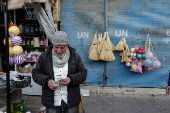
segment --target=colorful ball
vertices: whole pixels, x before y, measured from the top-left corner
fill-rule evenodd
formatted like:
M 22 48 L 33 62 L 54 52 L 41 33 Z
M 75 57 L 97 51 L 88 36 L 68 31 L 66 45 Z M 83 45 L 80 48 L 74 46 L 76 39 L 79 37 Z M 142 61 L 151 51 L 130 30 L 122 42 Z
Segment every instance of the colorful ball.
M 146 58 L 146 55 L 144 54 L 142 54 L 142 58 Z
M 132 57 L 135 61 L 136 57 L 135 56 Z
M 149 59 L 145 59 L 143 63 L 144 66 L 147 67 L 151 67 L 152 65 L 152 61 Z
M 158 60 L 154 61 L 153 60 L 152 66 L 153 64 L 153 68 L 159 68 L 161 66 L 161 62 Z
M 152 51 L 151 53 L 150 51 L 146 53 L 146 58 L 148 59 L 153 57 Z
M 18 65 L 20 65 L 24 63 L 24 57 L 21 55 L 16 55 L 14 58 L 14 63 Z
M 136 53 L 135 53 L 132 55 L 136 57 Z
M 13 56 L 13 47 L 9 47 L 9 56 Z
M 138 58 L 139 61 L 143 60 L 141 59 L 143 58 Z
M 12 66 L 14 65 L 14 58 L 13 57 L 9 57 L 9 65 Z
M 130 67 L 131 65 L 131 63 L 130 62 L 126 62 L 125 66 L 126 64 L 126 67 Z
M 143 55 L 139 54 L 138 53 L 137 58 L 141 58 L 142 56 Z
M 130 51 L 132 53 L 136 52 L 135 51 L 135 48 L 131 48 Z
M 134 63 L 132 66 L 131 64 L 131 68 L 134 72 L 137 68 L 137 67 Z
M 22 38 L 19 36 L 14 36 L 11 41 L 12 41 L 12 44 L 15 45 L 21 45 L 22 43 Z
M 154 69 L 152 66 L 150 67 L 145 68 L 149 71 L 153 71 Z
M 9 47 L 12 47 L 13 45 L 11 41 L 11 38 L 9 36 Z M 4 44 L 5 45 L 6 45 L 6 41 L 5 38 L 3 42 Z
M 13 49 L 13 54 L 15 55 L 19 55 L 23 52 L 23 48 L 20 46 L 14 46 Z
M 20 32 L 19 28 L 16 26 L 12 26 L 8 29 L 9 33 L 13 33 L 16 37 Z
M 143 47 L 139 47 L 139 50 L 143 50 Z
M 133 56 L 133 53 L 130 53 L 130 56 Z

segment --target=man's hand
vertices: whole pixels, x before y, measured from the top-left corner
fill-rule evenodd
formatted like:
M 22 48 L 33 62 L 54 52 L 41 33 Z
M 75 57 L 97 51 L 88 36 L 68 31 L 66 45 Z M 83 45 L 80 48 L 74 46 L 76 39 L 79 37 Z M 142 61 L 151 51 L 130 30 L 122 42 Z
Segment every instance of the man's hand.
M 48 86 L 51 90 L 55 90 L 58 89 L 58 86 L 55 86 L 52 84 L 53 83 L 51 82 L 55 80 L 49 80 L 48 82 Z
M 63 86 L 67 86 L 70 82 L 70 78 L 68 77 L 64 79 L 67 81 L 65 82 L 60 81 L 60 84 Z M 61 79 L 62 81 L 62 78 Z
M 166 89 L 166 95 L 169 95 L 170 86 L 167 86 Z

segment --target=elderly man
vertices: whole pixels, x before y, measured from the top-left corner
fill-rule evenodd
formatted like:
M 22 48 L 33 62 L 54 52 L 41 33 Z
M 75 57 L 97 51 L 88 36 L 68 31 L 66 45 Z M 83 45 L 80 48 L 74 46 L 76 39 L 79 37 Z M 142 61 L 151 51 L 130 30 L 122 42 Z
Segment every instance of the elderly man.
M 42 54 L 39 59 L 35 69 L 33 69 L 32 73 L 33 79 L 36 83 L 42 86 L 42 100 L 41 98 L 42 103 L 46 108 L 46 113 L 78 113 L 78 104 L 80 103 L 81 99 L 79 85 L 80 84 L 86 80 L 87 74 L 87 69 L 85 69 L 84 65 L 79 55 L 74 48 L 70 47 L 69 44 L 68 37 L 66 33 L 62 31 L 58 31 L 57 33 L 56 31 L 55 37 L 52 37 L 52 44 L 54 44 L 48 47 L 47 51 Z M 59 85 L 55 85 L 53 81 L 59 82 Z

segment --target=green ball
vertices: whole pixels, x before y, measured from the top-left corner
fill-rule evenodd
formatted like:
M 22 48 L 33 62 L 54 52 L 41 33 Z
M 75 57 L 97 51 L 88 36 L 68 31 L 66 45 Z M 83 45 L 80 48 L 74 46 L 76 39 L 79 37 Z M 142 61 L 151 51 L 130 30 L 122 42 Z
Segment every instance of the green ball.
M 143 58 L 138 58 L 139 61 L 143 60 L 141 59 Z
M 139 53 L 136 53 L 136 57 L 138 54 Z
M 142 58 L 145 58 L 147 56 L 144 54 L 142 54 Z
M 136 53 L 135 53 L 132 55 L 136 57 Z

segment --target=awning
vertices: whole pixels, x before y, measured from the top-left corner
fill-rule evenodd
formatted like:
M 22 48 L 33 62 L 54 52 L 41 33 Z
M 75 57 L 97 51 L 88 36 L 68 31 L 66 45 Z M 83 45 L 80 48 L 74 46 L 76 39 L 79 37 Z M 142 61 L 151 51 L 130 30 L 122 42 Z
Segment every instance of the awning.
M 26 4 L 40 3 L 46 3 L 46 0 L 8 0 L 8 10 L 20 9 L 21 8 Z M 2 5 L 4 0 L 0 0 L 0 5 Z

